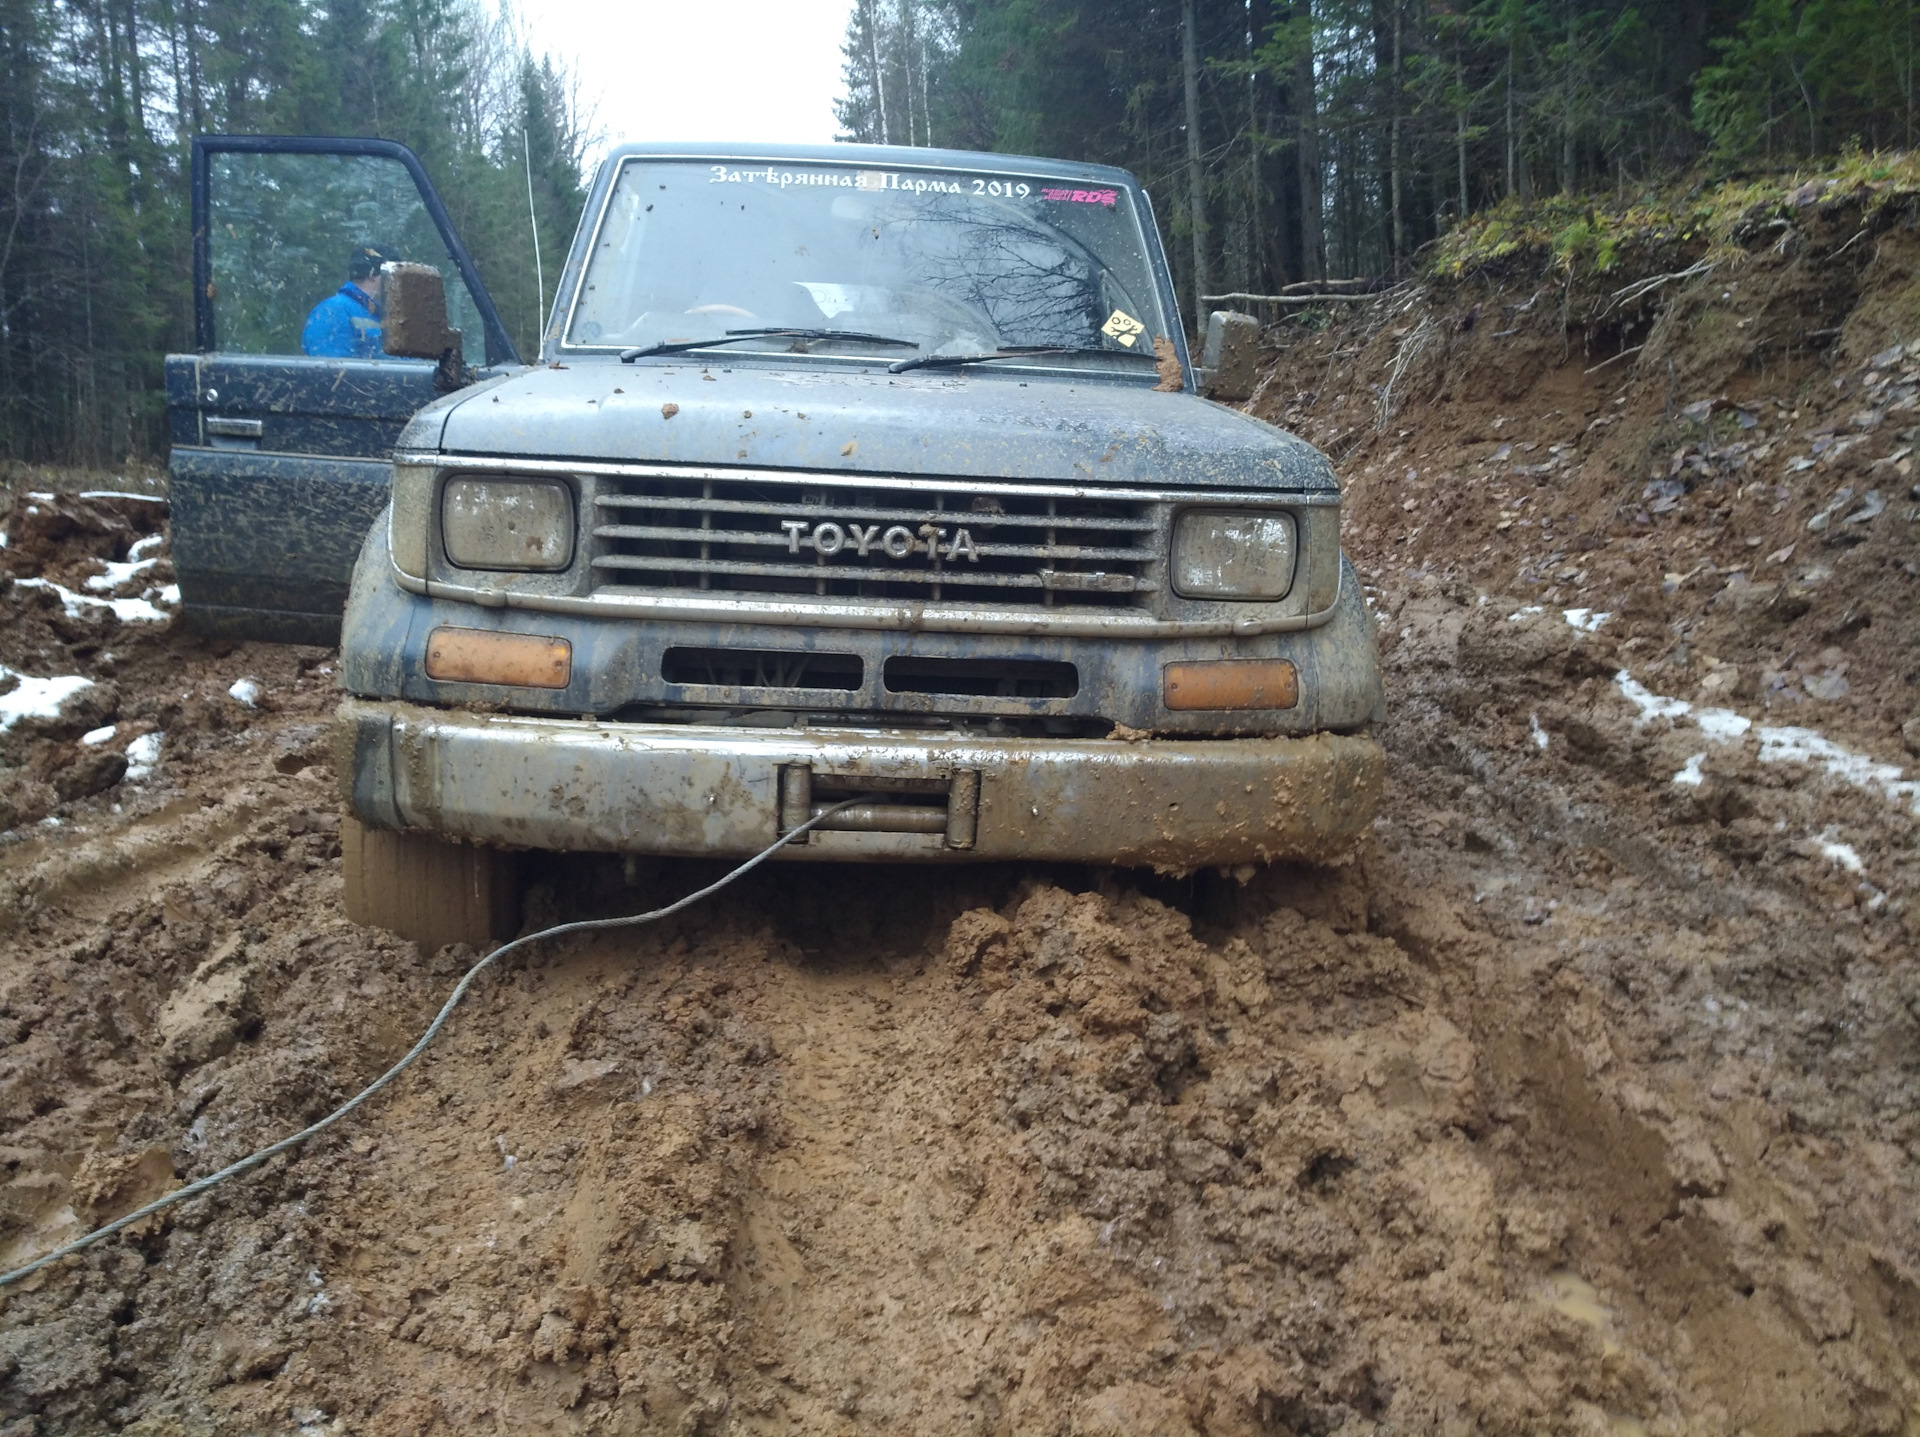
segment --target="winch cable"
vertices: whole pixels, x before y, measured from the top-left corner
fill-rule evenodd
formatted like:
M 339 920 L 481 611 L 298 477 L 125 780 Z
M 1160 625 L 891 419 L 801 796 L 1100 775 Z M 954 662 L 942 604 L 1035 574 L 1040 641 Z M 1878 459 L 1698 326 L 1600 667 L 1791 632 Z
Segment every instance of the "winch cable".
M 776 854 L 781 848 L 846 808 L 877 801 L 879 795 L 865 794 L 836 803 L 783 833 L 776 841 L 711 884 L 664 907 L 641 914 L 563 923 L 519 937 L 490 951 L 466 972 L 429 1026 L 407 1053 L 354 1097 L 315 1123 L 218 1171 L 176 1190 L 53 1250 L 30 1263 L 0 1275 L 0 1289 L 12 1285 L 48 1265 L 88 1247 L 125 1228 L 171 1206 L 197 1196 L 326 1131 L 376 1095 L 416 1061 L 439 1034 L 474 982 L 492 965 L 517 950 L 537 942 L 568 934 L 638 926 L 667 918 L 724 889 Z

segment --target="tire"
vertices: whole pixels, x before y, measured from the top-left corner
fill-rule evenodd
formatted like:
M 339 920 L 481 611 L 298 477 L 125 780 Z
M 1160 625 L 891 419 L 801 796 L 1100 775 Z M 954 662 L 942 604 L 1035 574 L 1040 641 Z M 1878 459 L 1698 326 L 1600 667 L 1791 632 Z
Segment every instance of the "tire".
M 499 850 L 450 842 L 426 835 L 368 827 L 350 814 L 342 817 L 342 861 L 347 916 L 353 922 L 378 927 L 416 943 L 425 954 L 456 942 L 484 945 L 513 936 L 519 922 L 519 895 L 516 856 Z

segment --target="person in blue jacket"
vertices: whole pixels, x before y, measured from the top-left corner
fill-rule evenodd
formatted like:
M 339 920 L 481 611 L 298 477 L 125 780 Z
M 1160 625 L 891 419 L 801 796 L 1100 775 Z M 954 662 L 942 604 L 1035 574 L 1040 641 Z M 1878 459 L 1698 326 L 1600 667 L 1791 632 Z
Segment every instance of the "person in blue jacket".
M 314 357 L 377 359 L 384 357 L 381 326 L 384 314 L 382 265 L 402 258 L 394 249 L 367 242 L 355 247 L 349 257 L 347 282 L 312 308 L 303 329 L 301 343 L 303 354 Z

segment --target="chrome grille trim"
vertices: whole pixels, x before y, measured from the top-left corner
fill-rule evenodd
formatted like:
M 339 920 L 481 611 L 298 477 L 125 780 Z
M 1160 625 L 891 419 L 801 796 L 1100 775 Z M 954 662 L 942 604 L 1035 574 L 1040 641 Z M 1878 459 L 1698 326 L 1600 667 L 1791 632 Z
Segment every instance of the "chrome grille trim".
M 626 508 L 719 513 L 768 513 L 767 505 L 721 499 L 706 500 L 671 496 L 658 497 L 624 494 L 601 494 L 594 500 L 598 507 L 618 509 Z M 949 517 L 970 511 L 931 511 L 924 509 L 876 509 L 842 505 L 833 507 L 834 517 L 882 522 L 918 523 L 936 513 Z M 1158 526 L 1150 519 L 1103 519 L 1098 522 L 1060 515 L 1052 526 L 1059 528 L 1087 527 L 1105 530 L 1154 531 Z M 828 482 L 852 486 L 857 480 L 836 479 Z M 983 513 L 980 518 L 999 517 Z M 693 476 L 697 481 L 711 476 Z M 1061 497 L 1042 494 L 1035 497 Z
M 864 569 L 859 572 L 861 582 L 909 585 L 973 585 L 1007 589 L 1047 590 L 1058 593 L 1117 593 L 1156 592 L 1159 585 L 1132 575 L 1090 571 L 1065 571 L 1042 569 L 1033 574 L 974 574 L 952 569 L 930 572 L 890 569 Z M 703 560 L 611 554 L 593 559 L 595 568 L 625 571 L 759 578 L 813 577 L 809 572 L 782 565 L 723 560 Z M 642 591 L 642 585 L 625 585 L 629 591 Z
M 726 530 L 691 530 L 683 527 L 615 524 L 596 526 L 592 532 L 606 538 L 645 540 L 683 540 L 696 533 L 702 541 L 787 548 L 788 541 L 784 534 Z M 1139 560 L 1143 551 L 1128 548 L 1110 548 L 1069 545 L 1008 545 L 980 543 L 975 546 L 982 557 L 1012 557 Z M 642 567 L 612 556 L 594 563 L 609 567 Z M 838 518 L 854 517 L 846 511 L 836 508 L 832 513 Z M 1149 522 L 1141 526 L 1150 530 L 1157 527 Z M 958 571 L 949 569 L 944 572 L 949 576 Z
M 946 478 L 935 479 L 842 471 L 822 472 L 591 460 L 536 459 L 507 456 L 444 454 L 437 451 L 396 450 L 393 463 L 431 467 L 442 472 L 481 471 L 506 475 L 545 474 L 560 476 L 734 480 L 801 486 L 859 486 L 881 482 L 889 487 L 918 492 L 953 491 L 964 486 L 969 492 L 990 495 L 1005 490 L 1041 497 L 1125 500 L 1146 504 L 1186 504 L 1309 507 L 1339 507 L 1342 498 L 1336 488 L 1310 490 L 1169 488 L 1086 484 L 1067 481 Z
M 1108 609 L 1135 607 L 1164 584 L 1166 506 L 1097 495 L 1067 498 L 1031 493 L 1022 486 L 961 481 L 926 492 L 880 476 L 816 476 L 799 487 L 735 477 L 725 479 L 652 476 L 597 485 L 591 566 L 596 588 L 617 586 L 655 592 L 698 591 L 777 601 L 800 595 L 840 602 L 939 600 L 947 590 L 1006 605 Z
M 765 625 L 1102 639 L 1247 637 L 1305 631 L 1332 620 L 1349 581 L 1343 567 L 1332 603 L 1319 612 L 1280 614 L 1246 612 L 1198 619 L 1164 619 L 1139 610 L 1043 609 L 1002 605 L 934 604 L 839 604 L 810 601 L 750 602 L 687 591 L 668 595 L 606 587 L 589 596 L 539 593 L 424 578 L 406 573 L 389 563 L 389 573 L 398 587 L 417 595 L 491 608 L 657 622 L 733 625 Z

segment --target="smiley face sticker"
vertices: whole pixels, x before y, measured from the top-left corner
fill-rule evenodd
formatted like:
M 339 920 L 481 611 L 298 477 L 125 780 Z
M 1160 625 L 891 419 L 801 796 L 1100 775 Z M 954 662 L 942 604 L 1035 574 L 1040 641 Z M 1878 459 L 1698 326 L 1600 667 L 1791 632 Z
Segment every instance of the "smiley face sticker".
M 1126 347 L 1132 347 L 1145 329 L 1145 324 L 1120 310 L 1116 309 L 1101 328 L 1101 332 Z

